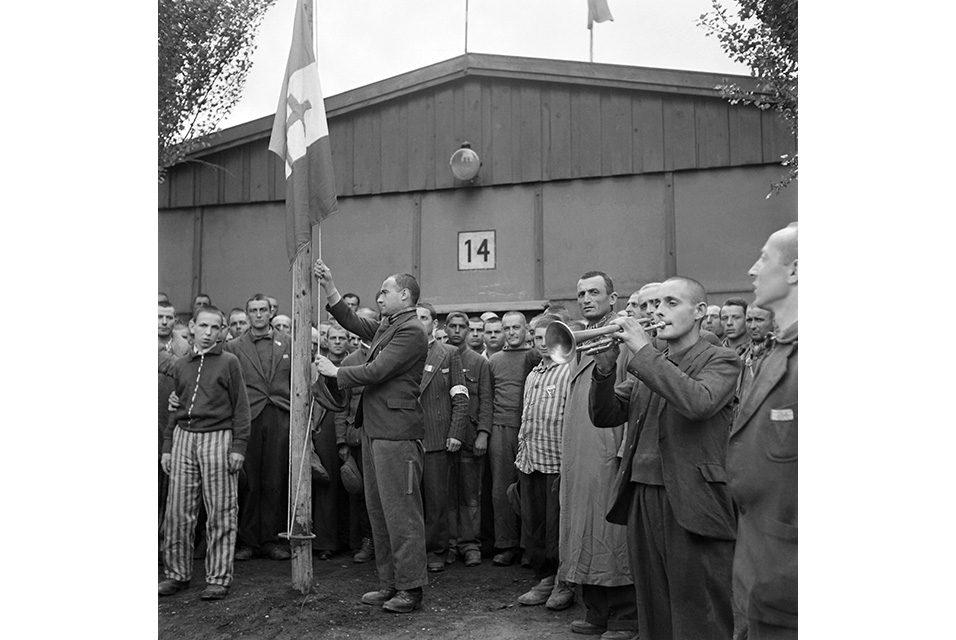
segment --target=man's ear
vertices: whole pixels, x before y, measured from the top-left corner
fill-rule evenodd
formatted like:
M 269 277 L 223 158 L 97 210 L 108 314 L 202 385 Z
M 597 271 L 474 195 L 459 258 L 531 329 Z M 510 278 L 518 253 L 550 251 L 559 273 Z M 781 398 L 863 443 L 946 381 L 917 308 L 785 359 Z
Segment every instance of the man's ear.
M 616 302 L 619 296 L 618 296 L 617 292 L 612 292 L 609 296 L 612 308 Z
M 798 282 L 798 260 L 796 259 L 792 262 L 791 271 L 788 277 L 788 283 L 795 284 Z
M 695 320 L 702 320 L 706 315 L 707 310 L 707 306 L 708 306 L 706 302 L 700 302 L 695 305 L 695 314 L 694 316 Z

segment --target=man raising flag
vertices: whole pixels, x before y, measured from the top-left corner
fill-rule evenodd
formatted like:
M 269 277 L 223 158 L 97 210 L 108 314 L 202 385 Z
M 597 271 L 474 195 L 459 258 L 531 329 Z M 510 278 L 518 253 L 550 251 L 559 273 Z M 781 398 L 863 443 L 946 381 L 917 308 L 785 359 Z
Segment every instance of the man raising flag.
M 285 161 L 286 187 L 286 242 L 289 261 L 293 262 L 298 251 L 311 242 L 311 227 L 337 211 L 337 205 L 327 121 L 312 43 L 312 0 L 298 0 L 296 10 L 291 48 L 270 141 L 269 149 Z

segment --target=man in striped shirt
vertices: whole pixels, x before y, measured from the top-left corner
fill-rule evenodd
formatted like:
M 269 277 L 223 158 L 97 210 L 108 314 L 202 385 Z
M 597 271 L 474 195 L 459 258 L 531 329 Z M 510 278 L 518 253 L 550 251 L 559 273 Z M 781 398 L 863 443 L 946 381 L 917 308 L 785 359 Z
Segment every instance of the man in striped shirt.
M 545 344 L 545 328 L 556 320 L 546 315 L 534 326 L 534 345 L 543 360 L 529 373 L 525 383 L 521 424 L 518 435 L 518 448 L 515 465 L 518 471 L 518 488 L 520 497 L 522 542 L 529 557 L 538 584 L 517 599 L 519 603 L 525 605 L 538 605 L 546 603 L 554 588 L 558 564 L 559 512 L 558 489 L 555 485 L 560 469 L 564 413 L 571 373 L 570 363 L 558 364 L 549 357 Z

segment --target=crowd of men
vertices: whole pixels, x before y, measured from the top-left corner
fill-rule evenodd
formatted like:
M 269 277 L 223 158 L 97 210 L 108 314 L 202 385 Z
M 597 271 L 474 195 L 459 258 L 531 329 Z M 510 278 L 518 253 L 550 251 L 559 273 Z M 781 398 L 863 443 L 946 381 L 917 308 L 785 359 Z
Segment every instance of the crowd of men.
M 795 223 L 771 235 L 752 268 L 754 303 L 735 296 L 711 306 L 700 282 L 679 276 L 643 285 L 615 312 L 618 294 L 608 273 L 588 270 L 577 282 L 578 322 L 558 303 L 529 319 L 523 311 L 474 315 L 452 310 L 442 321 L 410 274 L 393 274 L 382 283 L 372 310 L 354 294 L 337 292 L 330 267 L 318 259 L 313 273 L 324 291 L 331 320 L 313 328 L 312 492 L 313 548 L 320 562 L 348 550 L 356 562 L 376 561 L 380 587 L 361 596 L 362 602 L 401 614 L 421 608 L 427 576 L 461 560 L 464 566 L 523 564 L 535 579 L 517 603 L 562 611 L 580 594 L 585 614 L 569 630 L 609 640 L 687 638 L 797 638 L 797 227 Z M 221 312 L 205 293 L 195 297 L 190 321 L 182 323 L 162 292 L 159 305 L 160 548 L 167 578 L 158 585 L 161 596 L 188 588 L 193 558 L 205 555 L 206 585 L 202 599 L 222 599 L 229 591 L 234 560 L 290 558 L 287 532 L 291 321 L 267 295 L 254 294 L 240 307 Z M 551 324 L 593 331 L 576 354 L 560 358 L 546 338 Z

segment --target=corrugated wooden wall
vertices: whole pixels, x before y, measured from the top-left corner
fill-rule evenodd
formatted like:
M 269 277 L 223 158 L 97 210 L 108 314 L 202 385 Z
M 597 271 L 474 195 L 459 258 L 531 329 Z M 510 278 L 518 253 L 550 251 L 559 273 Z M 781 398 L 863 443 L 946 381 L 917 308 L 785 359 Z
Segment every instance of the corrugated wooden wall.
M 481 76 L 469 76 L 378 104 L 330 116 L 329 123 L 337 193 L 346 196 L 434 190 L 461 187 L 450 171 L 448 159 L 464 140 L 470 142 L 484 164 L 473 184 L 479 186 L 779 163 L 781 154 L 793 152 L 793 139 L 777 115 L 751 107 L 731 105 L 722 98 L 543 82 L 531 82 Z M 268 152 L 267 136 L 202 158 L 204 162 L 175 166 L 159 190 L 160 209 L 284 200 L 284 170 L 275 155 Z

